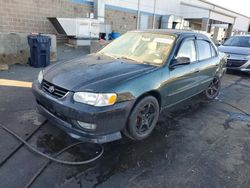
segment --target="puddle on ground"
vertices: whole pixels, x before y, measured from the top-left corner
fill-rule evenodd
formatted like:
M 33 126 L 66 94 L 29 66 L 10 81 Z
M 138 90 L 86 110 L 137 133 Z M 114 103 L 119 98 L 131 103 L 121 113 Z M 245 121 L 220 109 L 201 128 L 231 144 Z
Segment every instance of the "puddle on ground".
M 247 122 L 250 122 L 250 116 L 243 114 L 238 113 L 234 113 L 230 112 L 229 114 L 232 119 L 235 120 Z
M 38 137 L 36 144 L 39 149 L 43 152 L 53 156 L 57 154 L 61 150 L 70 145 L 78 142 L 80 141 L 72 139 L 67 135 L 63 133 L 56 136 L 54 136 L 51 134 L 46 134 L 42 136 Z M 69 159 L 65 159 L 64 153 L 57 157 L 60 159 L 60 158 L 71 161 L 81 161 L 90 159 L 96 156 L 97 154 L 101 152 L 101 150 L 99 146 L 95 144 L 89 143 L 82 143 L 84 144 L 77 145 L 65 152 L 67 155 Z
M 192 116 L 197 111 L 205 104 L 203 103 L 193 103 L 182 107 L 183 108 L 174 108 L 171 112 L 163 111 L 160 117 L 156 128 L 152 135 L 147 139 L 143 141 L 139 142 L 134 142 L 127 140 L 123 139 L 123 140 L 111 143 L 105 145 L 105 153 L 103 157 L 99 162 L 99 166 L 95 167 L 95 169 L 90 172 L 82 174 L 80 177 L 87 181 L 95 182 L 95 186 L 100 185 L 108 179 L 115 174 L 131 169 L 139 168 L 142 169 L 148 168 L 157 163 L 162 164 L 171 164 L 175 159 L 176 151 L 173 147 L 177 144 L 183 141 L 185 134 L 181 131 L 179 131 L 182 126 L 178 124 L 178 120 L 184 117 Z M 84 171 L 84 169 L 79 169 L 80 172 Z
M 44 118 L 40 115 L 34 110 L 28 110 L 28 111 L 22 114 L 20 118 L 21 122 L 30 122 L 34 125 L 40 126 L 38 125 L 40 125 L 44 122 Z
M 232 127 L 230 125 L 232 122 L 239 121 L 250 123 L 250 116 L 240 113 L 233 112 L 223 111 L 223 112 L 227 113 L 229 118 L 227 119 L 223 125 L 225 129 L 232 129 Z M 248 124 L 247 125 L 249 128 L 250 126 L 249 124 Z
M 150 167 L 157 162 L 162 163 L 172 163 L 175 158 L 175 154 L 174 145 L 182 142 L 186 134 L 180 131 L 180 126 L 177 122 L 184 117 L 190 117 L 206 105 L 204 102 L 190 100 L 190 102 L 178 107 L 175 107 L 168 111 L 164 110 L 161 114 L 156 128 L 152 135 L 146 140 L 138 142 L 131 141 L 125 138 L 114 142 L 104 144 L 104 155 L 97 161 L 90 164 L 76 167 L 77 171 L 66 177 L 67 182 L 73 179 L 82 179 L 85 181 L 91 182 L 97 186 L 104 182 L 115 174 L 120 173 L 129 169 L 139 168 L 141 169 Z M 47 135 L 40 136 L 37 141 L 37 146 L 45 152 L 52 154 L 52 155 L 67 146 L 73 143 L 71 138 L 70 138 L 65 134 L 61 134 L 54 136 L 50 134 L 45 134 Z M 95 145 L 87 144 L 82 146 L 78 146 L 67 152 L 71 156 L 70 160 L 77 161 L 88 159 L 97 153 L 98 149 Z M 75 139 L 74 142 L 78 142 Z M 62 155 L 61 159 L 64 159 Z
M 44 152 L 48 154 L 54 154 L 58 152 L 62 149 L 67 146 L 67 141 L 64 139 L 60 139 L 64 137 L 56 137 L 51 134 L 45 134 L 43 135 L 38 137 L 37 141 L 36 142 L 37 147 L 43 151 L 41 152 Z
M 226 110 L 218 110 L 220 111 L 227 114 L 229 118 L 227 119 L 223 125 L 225 129 L 232 129 L 232 127 L 230 125 L 232 122 L 237 121 L 249 122 L 250 124 L 250 116 L 242 113 L 230 112 L 229 112 Z M 233 107 L 233 104 L 232 106 L 227 104 L 223 102 L 225 98 L 224 95 L 225 94 L 223 90 L 222 90 L 217 98 L 218 101 L 222 103 L 220 104 L 224 104 L 228 106 L 231 106 L 231 107 L 236 109 L 237 111 L 237 108 Z M 249 128 L 250 126 L 249 124 L 248 124 L 247 125 Z M 236 101 L 237 103 L 237 100 Z

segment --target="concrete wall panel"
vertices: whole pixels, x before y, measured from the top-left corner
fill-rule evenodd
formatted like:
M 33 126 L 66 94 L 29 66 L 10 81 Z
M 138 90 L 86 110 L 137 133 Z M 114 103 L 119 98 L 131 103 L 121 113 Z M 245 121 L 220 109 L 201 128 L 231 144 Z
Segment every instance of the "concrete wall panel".
M 224 22 L 227 23 L 229 23 L 234 24 L 235 18 L 234 17 L 230 17 L 225 15 L 214 12 L 211 12 L 210 17 L 211 19 Z
M 181 7 L 181 16 L 185 18 L 191 19 L 200 18 L 198 19 L 204 18 L 208 18 L 209 16 L 209 11 L 207 10 L 198 8 L 185 5 L 180 5 Z
M 249 24 L 250 20 L 249 19 L 245 17 L 240 16 L 236 18 L 235 22 L 234 29 L 241 31 L 248 31 L 248 27 L 250 23 Z
M 0 33 L 0 64 L 9 64 L 7 65 L 19 63 L 20 64 L 24 64 L 28 63 L 28 60 L 30 56 L 30 49 L 27 40 L 27 35 L 29 34 L 23 33 Z M 54 62 L 55 61 L 57 60 L 57 53 L 56 36 L 54 35 L 47 35 L 50 36 L 52 40 L 51 49 L 51 53 L 50 60 Z

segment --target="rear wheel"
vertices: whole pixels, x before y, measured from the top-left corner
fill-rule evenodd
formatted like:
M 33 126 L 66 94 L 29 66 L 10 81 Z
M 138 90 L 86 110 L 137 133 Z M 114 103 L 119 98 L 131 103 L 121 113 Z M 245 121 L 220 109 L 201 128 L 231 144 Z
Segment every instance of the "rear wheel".
M 210 84 L 208 88 L 204 91 L 204 95 L 206 99 L 211 100 L 216 98 L 219 94 L 221 86 L 221 82 L 220 78 L 216 76 Z
M 159 114 L 159 106 L 158 102 L 156 98 L 151 96 L 148 96 L 139 101 L 133 109 L 131 113 L 128 121 L 126 135 L 130 138 L 134 140 L 142 140 L 148 137 L 152 132 L 155 127 L 158 120 Z

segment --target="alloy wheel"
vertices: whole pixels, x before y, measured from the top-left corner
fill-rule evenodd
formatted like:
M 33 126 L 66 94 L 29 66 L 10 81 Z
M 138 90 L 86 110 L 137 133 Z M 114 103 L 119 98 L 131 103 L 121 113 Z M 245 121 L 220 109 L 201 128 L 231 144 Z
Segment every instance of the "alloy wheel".
M 137 115 L 136 122 L 136 131 L 139 135 L 143 135 L 149 133 L 147 132 L 151 131 L 153 123 L 155 119 L 156 117 L 157 119 L 157 112 L 156 108 L 153 103 L 149 103 L 145 105 L 141 109 Z
M 209 86 L 206 91 L 206 94 L 209 99 L 212 99 L 218 96 L 220 88 L 220 79 L 217 77 L 215 77 Z

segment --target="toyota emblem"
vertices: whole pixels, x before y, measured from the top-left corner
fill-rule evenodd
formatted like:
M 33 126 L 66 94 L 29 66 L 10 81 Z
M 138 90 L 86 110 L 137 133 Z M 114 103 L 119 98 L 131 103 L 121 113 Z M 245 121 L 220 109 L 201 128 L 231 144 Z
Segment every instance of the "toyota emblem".
M 53 93 L 55 90 L 54 86 L 50 86 L 48 89 L 50 93 Z

